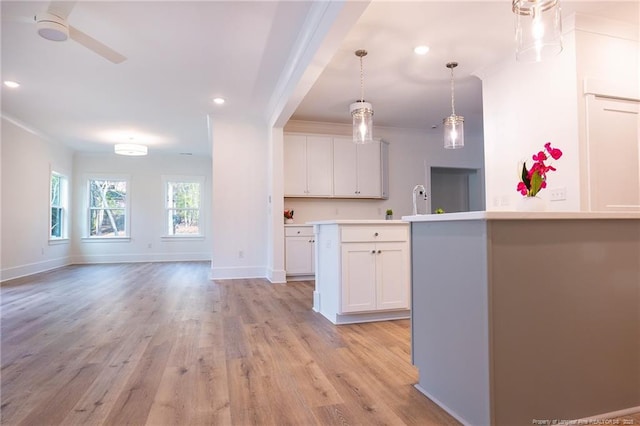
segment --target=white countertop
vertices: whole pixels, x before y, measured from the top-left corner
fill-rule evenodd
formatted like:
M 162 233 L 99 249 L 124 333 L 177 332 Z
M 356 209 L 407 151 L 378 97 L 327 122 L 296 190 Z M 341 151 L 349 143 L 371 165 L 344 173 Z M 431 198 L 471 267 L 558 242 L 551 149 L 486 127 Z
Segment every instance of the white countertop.
M 403 216 L 402 220 L 408 222 L 430 222 L 453 221 L 476 220 L 529 220 L 586 219 L 631 219 L 640 220 L 640 212 L 527 212 L 505 211 L 474 211 L 467 212 L 436 214 L 431 214 L 408 216 Z
M 306 222 L 306 224 L 311 225 L 404 225 L 408 223 L 403 220 L 324 220 L 322 221 L 316 221 Z

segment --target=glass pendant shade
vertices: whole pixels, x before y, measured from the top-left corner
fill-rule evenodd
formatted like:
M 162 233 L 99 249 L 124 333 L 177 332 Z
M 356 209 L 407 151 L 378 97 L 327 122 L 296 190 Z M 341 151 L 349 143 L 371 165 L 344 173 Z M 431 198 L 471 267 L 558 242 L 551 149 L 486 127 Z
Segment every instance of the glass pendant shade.
M 353 142 L 357 144 L 365 144 L 373 141 L 372 130 L 373 132 L 373 109 L 371 103 L 364 101 L 364 85 L 363 62 L 363 57 L 367 55 L 367 51 L 363 49 L 355 50 L 355 54 L 360 60 L 360 77 L 361 99 L 351 104 L 349 108 L 352 118 Z
M 453 69 L 458 66 L 458 62 L 450 62 L 445 65 L 451 70 L 450 85 L 451 83 L 451 105 L 452 111 L 451 115 L 443 119 L 444 139 L 444 148 L 449 149 L 456 149 L 464 147 L 464 117 L 455 114 L 455 94 L 454 87 Z
M 456 149 L 464 147 L 464 118 L 453 114 L 443 120 L 444 134 L 444 148 L 449 149 Z
M 512 10 L 515 15 L 516 60 L 523 62 L 538 62 L 558 54 L 562 51 L 562 33 L 561 10 L 559 0 L 512 0 Z
M 362 101 L 356 101 L 349 106 L 353 121 L 353 141 L 357 144 L 362 144 L 372 142 L 373 114 L 372 104 Z

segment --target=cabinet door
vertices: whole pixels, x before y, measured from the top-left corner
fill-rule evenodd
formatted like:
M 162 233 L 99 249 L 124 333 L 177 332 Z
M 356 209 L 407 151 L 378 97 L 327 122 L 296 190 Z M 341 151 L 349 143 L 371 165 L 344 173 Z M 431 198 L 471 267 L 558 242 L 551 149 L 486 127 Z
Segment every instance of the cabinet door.
M 352 198 L 357 196 L 357 176 L 356 165 L 357 159 L 356 150 L 357 146 L 351 139 L 343 138 L 333 138 L 333 160 L 334 168 L 333 172 L 334 180 L 334 196 L 350 197 Z
M 331 196 L 333 188 L 333 145 L 332 138 L 328 137 L 324 137 L 308 136 L 306 148 L 307 180 L 307 185 L 308 195 L 315 196 Z
M 373 244 L 367 243 L 350 243 L 348 244 L 343 244 L 341 250 L 342 269 L 341 282 L 341 313 L 372 311 L 376 309 L 376 255 Z
M 640 103 L 632 100 L 623 100 L 595 97 L 587 97 L 588 152 L 589 166 L 588 172 L 589 204 L 589 211 L 640 211 L 640 142 L 638 128 L 640 113 Z
M 284 181 L 284 196 L 307 196 L 307 191 L 306 140 L 306 136 L 296 135 L 284 135 L 283 143 Z
M 379 141 L 375 141 L 365 144 L 357 145 L 357 188 L 358 196 L 363 197 L 373 197 L 377 198 L 381 197 L 382 193 L 381 185 L 382 181 L 381 174 L 381 154 Z
M 377 299 L 377 309 L 381 310 L 392 309 L 406 309 L 410 308 L 409 291 L 410 284 L 409 275 L 410 266 L 408 248 L 406 243 L 376 243 L 376 267 Z
M 286 237 L 285 256 L 285 267 L 287 275 L 293 275 L 298 274 L 309 275 L 314 273 L 313 241 L 312 243 L 313 237 L 305 236 L 301 237 Z

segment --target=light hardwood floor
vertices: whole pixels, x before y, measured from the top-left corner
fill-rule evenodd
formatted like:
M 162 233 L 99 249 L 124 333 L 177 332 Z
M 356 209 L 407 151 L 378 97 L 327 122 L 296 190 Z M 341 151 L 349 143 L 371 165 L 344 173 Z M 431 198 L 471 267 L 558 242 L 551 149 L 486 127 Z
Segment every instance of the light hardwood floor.
M 1 421 L 3 425 L 143 424 L 154 425 L 322 425 L 326 424 L 449 425 L 458 423 L 413 387 L 418 374 L 410 362 L 409 320 L 336 326 L 311 310 L 313 285 L 309 281 L 273 285 L 262 279 L 215 281 L 208 280 L 209 263 L 177 263 L 75 266 L 5 283 L 1 289 L 2 324 L 1 369 Z

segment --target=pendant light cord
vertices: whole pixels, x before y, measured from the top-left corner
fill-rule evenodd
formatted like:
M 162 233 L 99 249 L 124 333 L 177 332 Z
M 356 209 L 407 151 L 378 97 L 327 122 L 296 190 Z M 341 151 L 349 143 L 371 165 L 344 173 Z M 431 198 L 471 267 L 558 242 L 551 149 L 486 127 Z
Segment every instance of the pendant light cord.
M 455 67 L 451 67 L 451 101 L 452 111 L 452 115 L 455 116 L 455 110 L 454 91 L 454 83 L 453 68 Z
M 361 91 L 361 102 L 364 102 L 364 86 L 363 67 L 363 56 L 360 56 L 360 71 Z

